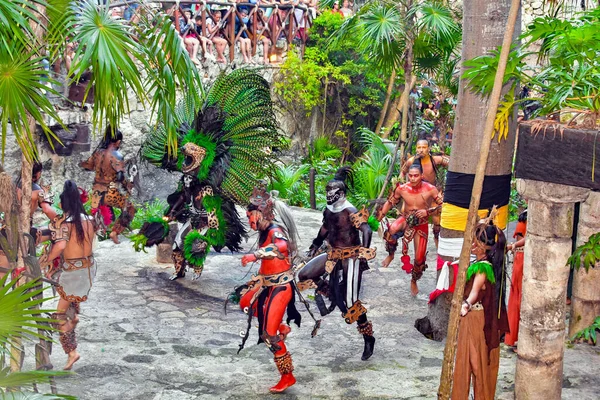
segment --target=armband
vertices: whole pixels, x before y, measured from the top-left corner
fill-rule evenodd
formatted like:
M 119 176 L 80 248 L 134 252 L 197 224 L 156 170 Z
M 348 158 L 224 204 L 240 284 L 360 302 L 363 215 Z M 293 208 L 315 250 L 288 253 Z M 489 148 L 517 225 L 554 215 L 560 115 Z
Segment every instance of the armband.
M 358 229 L 363 223 L 367 223 L 368 221 L 369 214 L 368 210 L 364 207 L 359 211 L 355 213 L 351 214 L 350 214 L 349 218 L 354 227 Z
M 281 259 L 285 259 L 286 257 L 279 250 L 276 245 L 268 245 L 264 247 L 257 250 L 254 254 L 254 256 L 258 259 L 272 259 L 276 258 Z
M 67 217 L 61 215 L 54 218 L 52 222 L 49 225 L 51 240 L 54 243 L 63 240 L 68 242 L 70 238 L 68 225 L 65 222 Z
M 396 198 L 394 195 L 395 193 L 395 189 L 393 189 L 387 199 L 387 200 L 392 206 L 396 206 L 400 201 L 400 198 Z
M 51 191 L 50 190 L 50 186 L 41 186 L 41 189 L 38 194 L 38 206 L 39 204 L 40 208 L 42 203 L 47 203 L 51 205 L 53 204 L 53 195 Z

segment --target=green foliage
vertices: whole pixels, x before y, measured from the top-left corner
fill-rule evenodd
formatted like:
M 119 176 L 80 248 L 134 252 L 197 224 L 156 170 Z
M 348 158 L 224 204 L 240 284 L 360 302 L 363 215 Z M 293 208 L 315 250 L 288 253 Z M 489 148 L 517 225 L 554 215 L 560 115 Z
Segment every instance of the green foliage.
M 0 123 L 2 127 L 2 162 L 4 162 L 8 125 L 10 122 L 15 140 L 30 160 L 38 156 L 34 138 L 36 133 L 31 130 L 28 120 L 29 116 L 33 117 L 42 127 L 51 144 L 55 141 L 56 137 L 48 127 L 44 118 L 45 114 L 59 121 L 59 117 L 54 107 L 44 93 L 49 92 L 55 95 L 60 95 L 50 86 L 56 83 L 42 67 L 42 58 L 37 56 L 32 59 L 25 46 L 21 42 L 12 41 L 5 45 L 0 45 Z
M 33 299 L 43 293 L 44 289 L 37 279 L 17 286 L 17 279 L 9 281 L 10 274 L 6 274 L 0 281 L 0 349 L 4 349 L 14 344 L 17 338 L 28 340 L 32 338 L 47 338 L 37 332 L 40 330 L 52 331 L 56 329 L 39 323 L 49 321 L 42 314 L 55 311 L 36 308 L 49 298 Z M 34 383 L 48 383 L 51 377 L 69 375 L 69 372 L 57 371 L 27 371 L 11 373 L 9 368 L 2 368 L 0 372 L 0 397 L 22 399 L 37 395 L 27 391 L 10 391 L 17 387 L 29 389 Z M 53 398 L 73 398 L 68 396 L 57 396 Z
M 566 264 L 577 270 L 582 266 L 583 266 L 587 272 L 590 268 L 594 268 L 597 263 L 600 262 L 600 232 L 590 236 L 587 242 L 577 248 L 569 258 Z
M 363 127 L 359 132 L 360 135 L 358 139 L 359 143 L 366 149 L 365 153 L 356 161 L 352 168 L 353 172 L 355 186 L 351 198 L 355 206 L 360 207 L 368 204 L 369 200 L 373 200 L 377 198 L 381 190 L 391 163 L 393 159 L 392 152 L 375 133 Z
M 506 106 L 500 107 L 497 119 L 506 119 L 515 104 L 527 100 L 539 100 L 543 107 L 537 111 L 538 116 L 562 111 L 571 112 L 577 115 L 590 115 L 590 119 L 595 125 L 600 109 L 600 60 L 597 56 L 600 52 L 600 9 L 596 8 L 586 11 L 571 19 L 564 20 L 549 16 L 535 19 L 521 37 L 524 44 L 520 49 L 511 51 L 503 82 L 513 81 L 513 92 L 504 102 Z M 470 67 L 464 76 L 470 83 L 471 88 L 487 96 L 491 90 L 498 63 L 499 50 L 495 50 L 491 54 L 465 61 L 465 65 Z M 526 73 L 524 58 L 531 54 L 522 50 L 534 42 L 542 43 L 536 54 L 546 61 L 542 70 L 529 77 Z M 517 96 L 513 93 L 517 83 L 528 86 L 535 93 L 543 93 L 543 98 L 514 100 Z
M 301 192 L 300 183 L 305 183 L 308 173 L 310 169 L 310 165 L 279 165 L 275 171 L 269 187 L 270 190 L 275 190 L 279 192 L 279 197 L 283 199 L 291 200 L 290 204 L 294 202 L 294 206 L 303 201 L 298 198 L 294 198 L 294 196 Z
M 333 64 L 328 58 L 326 53 L 316 47 L 307 47 L 303 60 L 298 56 L 295 51 L 290 51 L 287 58 L 280 71 L 281 79 L 274 82 L 275 93 L 279 95 L 287 102 L 291 104 L 299 104 L 303 106 L 308 116 L 314 107 L 321 106 L 325 100 L 324 97 L 325 86 L 335 84 L 339 82 L 344 83 L 350 83 L 350 77 L 343 73 L 341 67 Z
M 161 220 L 168 205 L 164 200 L 154 199 L 150 202 L 146 202 L 142 204 L 137 206 L 137 210 L 133 220 L 131 223 L 130 228 L 131 230 L 135 230 L 140 229 L 145 222 L 157 220 Z
M 573 336 L 571 340 L 583 339 L 587 341 L 591 341 L 594 345 L 597 344 L 597 331 L 600 331 L 600 316 L 598 316 L 590 326 L 578 332 Z
M 368 223 L 373 232 L 374 232 L 378 231 L 380 224 L 380 222 L 372 215 L 370 215 L 368 219 Z
M 526 207 L 527 209 L 527 204 L 525 200 L 521 196 L 518 192 L 515 186 L 514 179 L 511 185 L 511 190 L 509 204 L 509 221 L 517 221 L 520 214 Z
M 336 40 L 332 42 L 328 39 L 346 22 L 339 14 L 324 11 L 313 23 L 310 29 L 309 40 L 303 60 L 293 51 L 289 52 L 287 60 L 282 66 L 278 80 L 274 82 L 275 93 L 283 100 L 295 109 L 303 109 L 308 116 L 315 107 L 326 108 L 332 107 L 341 112 L 341 131 L 352 131 L 362 124 L 366 123 L 374 126 L 384 100 L 387 82 L 386 76 L 377 68 L 373 60 L 359 50 L 360 43 L 357 37 L 352 37 L 345 40 Z
M 313 165 L 321 161 L 332 159 L 336 159 L 342 156 L 342 151 L 338 147 L 331 143 L 329 138 L 325 136 L 320 136 L 314 140 L 309 148 L 308 161 Z

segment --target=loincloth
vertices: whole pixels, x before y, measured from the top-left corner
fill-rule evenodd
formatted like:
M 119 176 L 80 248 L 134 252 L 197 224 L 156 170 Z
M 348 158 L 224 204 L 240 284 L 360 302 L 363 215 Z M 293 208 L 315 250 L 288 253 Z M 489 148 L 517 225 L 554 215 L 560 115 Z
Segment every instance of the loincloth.
M 57 274 L 57 290 L 61 298 L 70 302 L 81 302 L 86 301 L 90 292 L 97 269 L 93 255 L 88 257 L 67 259 L 61 257 Z

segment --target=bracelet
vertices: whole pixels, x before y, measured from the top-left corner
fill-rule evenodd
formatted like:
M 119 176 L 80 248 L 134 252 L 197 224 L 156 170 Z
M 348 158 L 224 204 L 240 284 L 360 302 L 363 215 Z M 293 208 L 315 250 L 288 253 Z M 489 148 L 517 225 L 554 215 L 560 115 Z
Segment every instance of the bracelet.
M 468 310 L 470 310 L 472 306 L 471 302 L 470 304 L 468 300 L 464 300 L 463 303 L 464 304 L 466 304 L 468 308 Z

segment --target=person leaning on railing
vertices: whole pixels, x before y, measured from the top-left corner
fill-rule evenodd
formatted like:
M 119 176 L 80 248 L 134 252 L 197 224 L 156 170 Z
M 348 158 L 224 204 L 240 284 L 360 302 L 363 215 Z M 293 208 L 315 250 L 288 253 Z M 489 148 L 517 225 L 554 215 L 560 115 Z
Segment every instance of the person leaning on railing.
M 192 13 L 190 9 L 185 9 L 183 13 L 183 17 L 180 18 L 180 33 L 184 41 L 185 46 L 190 55 L 191 61 L 197 65 L 201 65 L 201 64 L 197 57 L 200 45 L 200 41 L 199 36 L 196 29 L 196 26 L 192 18 Z
M 220 9 L 211 14 L 212 18 L 210 21 L 207 17 L 206 21 L 208 34 L 210 38 L 214 44 L 217 52 L 217 63 L 228 63 L 224 56 L 224 52 L 228 42 L 227 42 L 226 38 L 224 31 L 225 23 L 222 19 L 222 15 Z
M 196 15 L 195 18 L 196 28 L 199 38 L 203 53 L 203 62 L 206 58 L 211 61 L 215 61 L 216 59 L 213 54 L 212 46 L 213 44 L 212 40 L 209 37 L 208 28 L 205 35 L 200 28 L 202 25 L 202 15 Z M 206 25 L 212 24 L 212 20 L 208 15 L 206 18 Z

